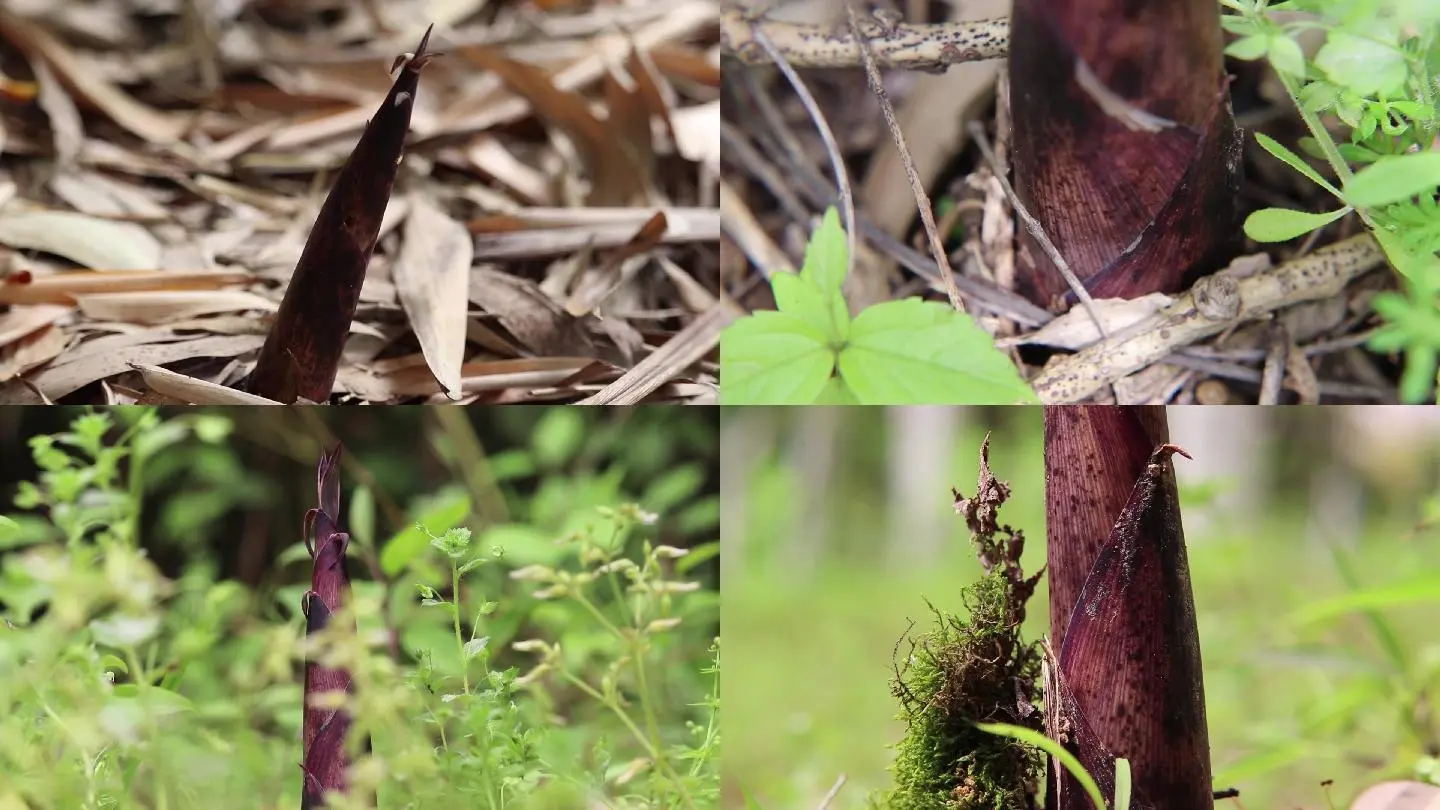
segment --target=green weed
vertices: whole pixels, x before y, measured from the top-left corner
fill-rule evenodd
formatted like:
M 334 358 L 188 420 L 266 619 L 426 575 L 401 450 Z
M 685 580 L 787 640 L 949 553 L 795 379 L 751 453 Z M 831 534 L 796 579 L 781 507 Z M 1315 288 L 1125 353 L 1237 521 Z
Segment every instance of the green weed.
M 991 337 L 967 316 L 942 303 L 913 298 L 874 304 L 852 317 L 841 289 L 848 267 L 848 249 L 837 211 L 831 207 L 810 240 L 801 272 L 775 271 L 770 280 L 779 311 L 759 311 L 732 324 L 721 336 L 723 404 L 935 404 L 1031 403 L 1039 402 L 1008 357 L 994 346 Z
M 351 793 L 330 798 L 334 808 L 675 808 L 712 806 L 718 791 L 718 655 L 712 546 L 677 549 L 653 538 L 714 531 L 698 480 L 679 462 L 651 471 L 643 502 L 664 507 L 662 514 L 629 503 L 617 453 L 629 452 L 625 429 L 546 415 L 534 432 L 534 445 L 490 457 L 508 482 L 509 521 L 475 521 L 466 488 L 447 487 L 405 509 L 416 522 L 387 538 L 376 536 L 377 494 L 343 479 L 353 551 L 386 577 L 353 580 L 354 634 L 342 620 L 306 639 L 299 605 L 304 583 L 255 588 L 218 577 L 217 563 L 192 543 L 180 573 L 166 576 L 152 559 L 152 527 L 183 524 L 163 498 L 150 497 L 149 472 L 166 468 L 183 478 L 186 466 L 214 456 L 229 452 L 230 418 L 210 412 L 168 418 L 149 408 L 82 413 L 65 433 L 30 440 L 38 478 L 19 487 L 13 511 L 0 526 L 0 808 L 292 808 L 299 805 L 301 669 L 306 656 L 350 670 L 355 692 L 339 696 L 353 715 Z M 276 565 L 306 558 L 296 513 L 294 545 L 282 550 Z
M 1424 0 L 1219 0 L 1231 13 L 1222 18 L 1223 27 L 1239 36 L 1225 51 L 1240 60 L 1268 58 L 1311 134 L 1298 145 L 1309 154 L 1324 161 L 1335 181 L 1328 180 L 1299 156 L 1272 139 L 1256 134 L 1259 145 L 1337 198 L 1340 207 L 1322 214 L 1269 207 L 1253 213 L 1244 224 L 1247 235 L 1260 242 L 1284 241 L 1312 231 L 1354 211 L 1360 215 L 1400 275 L 1400 291 L 1378 294 L 1372 305 L 1385 322 L 1368 343 L 1375 352 L 1403 352 L 1406 360 L 1399 391 L 1407 403 L 1433 398 L 1440 347 L 1440 208 L 1435 195 L 1440 182 L 1440 154 L 1431 150 L 1440 127 L 1440 7 Z M 1308 30 L 1322 31 L 1326 40 L 1313 59 L 1306 59 L 1296 37 Z M 1348 128 L 1348 142 L 1337 143 L 1320 117 L 1329 112 Z M 1275 17 L 1273 12 L 1310 12 L 1313 16 Z

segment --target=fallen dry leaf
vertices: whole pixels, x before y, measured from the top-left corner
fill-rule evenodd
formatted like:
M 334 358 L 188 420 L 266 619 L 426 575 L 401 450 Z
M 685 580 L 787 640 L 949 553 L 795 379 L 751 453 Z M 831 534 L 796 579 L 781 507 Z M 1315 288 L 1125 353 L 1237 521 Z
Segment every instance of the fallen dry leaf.
M 90 318 L 123 321 L 140 324 L 157 324 L 207 314 L 253 310 L 272 311 L 277 308 L 275 302 L 253 293 L 237 290 L 192 290 L 172 291 L 151 291 L 79 294 L 75 296 L 77 304 L 83 313 Z
M 205 337 L 168 343 L 144 344 L 132 347 L 122 354 L 115 352 L 91 353 L 78 360 L 51 365 L 26 378 L 47 397 L 54 400 L 67 395 L 93 382 L 105 379 L 130 369 L 132 363 L 144 365 L 161 365 L 191 358 L 234 357 L 256 350 L 263 342 L 263 337 L 254 335 Z M 5 392 L 0 391 L 0 399 L 10 399 Z
M 1101 336 L 1086 307 L 1076 306 L 1052 320 L 1035 332 L 997 341 L 997 346 L 1026 345 L 1043 345 L 1074 350 L 1087 346 L 1099 340 Z M 1162 293 L 1153 293 L 1134 299 L 1095 299 L 1092 308 L 1109 335 L 1113 336 L 1143 321 L 1171 304 L 1174 299 Z
M 226 386 L 182 374 L 157 366 L 131 363 L 133 369 L 140 371 L 145 382 L 152 390 L 169 397 L 194 405 L 280 405 L 280 403 Z
M 463 361 L 467 314 L 467 291 L 473 248 L 470 234 L 463 225 L 450 218 L 421 195 L 412 195 L 405 225 L 402 246 L 391 273 L 401 304 L 408 316 L 427 363 L 446 392 L 458 396 L 460 389 L 460 367 Z
M 469 288 L 470 299 L 495 316 L 503 327 L 529 351 L 539 355 L 585 355 L 593 352 L 595 347 L 579 320 L 550 298 L 533 282 L 491 270 L 477 270 L 472 273 Z
M 155 290 L 214 290 L 254 281 L 250 274 L 227 271 L 176 272 L 164 271 L 128 271 L 106 272 L 77 271 L 40 276 L 27 273 L 17 273 L 0 280 L 0 304 L 73 303 L 78 295 L 90 293 L 106 293 Z
M 70 341 L 61 329 L 52 325 L 46 325 L 15 340 L 6 342 L 0 349 L 0 383 L 7 382 L 24 373 L 49 361 L 62 352 Z
M 63 43 L 38 26 L 0 9 L 0 34 L 26 52 L 44 59 L 71 91 L 103 111 L 118 124 L 154 144 L 167 144 L 177 140 L 188 126 L 188 122 L 177 116 L 160 111 L 139 102 L 111 83 Z
M 13 307 L 9 312 L 0 314 L 0 347 L 3 347 L 37 330 L 51 325 L 71 312 L 73 308 L 66 306 L 37 305 Z
M 588 201 L 594 205 L 621 205 L 644 202 L 647 170 L 635 154 L 621 147 L 620 141 L 607 125 L 595 116 L 583 96 L 559 88 L 545 72 L 531 65 L 508 58 L 494 49 L 476 46 L 459 49 L 459 54 L 478 67 L 496 74 L 514 90 L 532 103 L 541 116 L 575 140 L 589 172 L 593 188 Z
M 40 250 L 67 258 L 85 267 L 97 270 L 152 270 L 160 267 L 161 245 L 145 228 L 135 224 L 112 221 L 77 213 L 58 211 L 13 211 L 0 214 L 0 243 L 16 249 Z

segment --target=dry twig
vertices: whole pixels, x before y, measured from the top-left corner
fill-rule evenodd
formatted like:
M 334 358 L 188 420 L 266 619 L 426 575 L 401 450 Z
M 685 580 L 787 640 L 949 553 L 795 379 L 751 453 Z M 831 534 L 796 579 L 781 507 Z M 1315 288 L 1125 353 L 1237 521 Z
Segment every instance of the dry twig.
M 1174 303 L 1151 318 L 1143 329 L 1128 330 L 1128 334 L 1094 343 L 1078 353 L 1051 361 L 1031 383 L 1046 404 L 1072 403 L 1086 399 L 1122 377 L 1166 357 L 1179 348 L 1238 324 L 1287 306 L 1339 294 L 1349 282 L 1382 263 L 1383 253 L 1369 234 L 1356 236 L 1237 282 L 1232 299 L 1220 311 L 1203 303 L 1197 307 L 1196 296 L 1202 284 L 1177 297 Z
M 858 29 L 860 36 L 872 43 L 875 59 L 881 67 L 929 70 L 942 70 L 950 64 L 1004 58 L 1009 46 L 1009 19 L 999 19 L 920 25 L 889 23 L 875 19 L 862 21 Z M 760 23 L 736 7 L 728 6 L 721 12 L 721 40 L 724 51 L 749 64 L 764 64 L 775 59 L 758 41 L 761 31 L 792 66 L 809 68 L 856 67 L 863 63 L 857 40 L 850 28 L 800 24 L 769 20 Z
M 754 40 L 767 53 L 790 84 L 815 125 L 821 137 L 834 170 L 848 242 L 847 261 L 847 278 L 853 268 L 856 253 L 855 214 L 852 190 L 844 160 L 832 131 L 818 104 L 800 77 L 770 41 L 767 35 L 756 26 L 754 30 Z
M 872 50 L 859 22 L 852 3 L 847 0 L 846 9 L 851 30 L 857 39 L 870 89 L 879 102 L 884 119 L 895 143 L 912 190 L 938 272 L 944 282 L 947 295 L 953 308 L 964 313 L 965 308 L 954 280 L 953 274 L 936 226 L 930 201 L 920 178 L 882 81 Z

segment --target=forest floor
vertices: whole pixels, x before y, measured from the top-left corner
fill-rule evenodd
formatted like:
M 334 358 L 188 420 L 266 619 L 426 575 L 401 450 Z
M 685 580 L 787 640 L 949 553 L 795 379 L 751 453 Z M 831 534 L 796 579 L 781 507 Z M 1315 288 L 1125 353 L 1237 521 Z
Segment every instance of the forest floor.
M 718 298 L 719 74 L 714 2 L 366 2 L 253 0 L 239 3 L 16 0 L 0 11 L 0 402 L 234 402 L 250 368 L 328 188 L 391 85 L 391 70 L 433 22 L 432 53 L 418 90 L 407 144 L 331 400 L 381 403 L 430 401 L 706 401 L 715 397 L 717 336 L 728 317 Z

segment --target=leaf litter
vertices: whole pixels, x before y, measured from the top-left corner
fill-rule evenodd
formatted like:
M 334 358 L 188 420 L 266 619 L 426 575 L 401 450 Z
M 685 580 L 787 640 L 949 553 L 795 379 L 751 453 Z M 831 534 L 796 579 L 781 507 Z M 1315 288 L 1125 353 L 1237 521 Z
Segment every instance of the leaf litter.
M 333 380 L 299 401 L 359 402 L 714 401 L 717 383 L 717 324 L 729 320 L 718 296 L 719 63 L 717 5 L 704 0 L 529 5 L 417 0 L 384 4 L 246 2 L 219 4 L 88 2 L 83 10 L 55 0 L 14 0 L 0 15 L 0 402 L 252 402 L 250 376 L 324 200 L 430 22 L 432 60 L 406 103 L 413 107 L 392 191 L 381 216 Z

